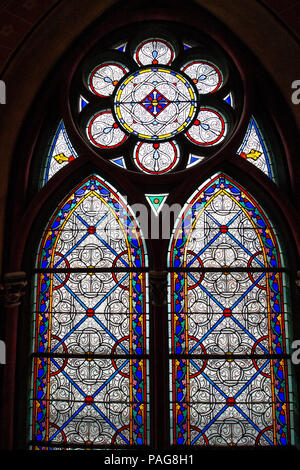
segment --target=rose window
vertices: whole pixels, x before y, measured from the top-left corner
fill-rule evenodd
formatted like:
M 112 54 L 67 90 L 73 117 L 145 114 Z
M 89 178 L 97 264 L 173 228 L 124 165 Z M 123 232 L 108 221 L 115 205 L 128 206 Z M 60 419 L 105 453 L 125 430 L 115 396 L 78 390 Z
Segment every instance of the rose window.
M 117 89 L 114 102 L 116 117 L 121 127 L 140 138 L 155 141 L 161 141 L 170 138 L 175 137 L 178 133 L 183 132 L 192 121 L 195 115 L 197 102 L 196 91 L 192 83 L 180 74 L 165 68 L 151 67 L 153 68 L 142 69 L 130 75 Z
M 82 65 L 83 92 L 87 98 L 80 96 L 81 101 L 79 127 L 84 138 L 99 155 L 128 169 L 154 175 L 158 175 L 190 167 L 191 158 L 200 161 L 213 154 L 232 132 L 236 118 L 232 100 L 228 100 L 228 96 L 233 97 L 226 84 L 228 74 L 226 64 L 219 64 L 218 60 L 199 49 L 157 37 L 153 38 L 146 37 L 133 40 L 120 46 L 114 46 L 110 53 L 106 51 L 94 56 Z
M 59 71 L 67 80 L 67 94 L 64 79 L 59 83 L 61 103 L 50 98 L 57 95 L 49 86 L 49 115 L 58 116 L 57 125 L 37 138 L 36 163 L 31 180 L 33 189 L 23 192 L 34 210 L 24 230 L 30 235 L 23 262 L 34 274 L 32 368 L 30 399 L 30 446 L 37 449 L 122 449 L 165 444 L 192 446 L 288 446 L 294 439 L 289 423 L 293 421 L 293 403 L 286 338 L 289 276 L 280 235 L 279 219 L 273 221 L 258 201 L 268 199 L 268 210 L 272 207 L 278 150 L 275 132 L 265 132 L 269 125 L 260 115 L 258 82 L 228 46 L 228 54 L 206 34 L 178 24 L 144 21 L 98 38 L 103 32 L 97 23 L 96 37 L 78 43 Z M 34 194 L 38 168 L 45 189 Z M 256 196 L 247 192 L 250 179 Z M 29 261 L 35 246 L 36 263 Z M 47 154 L 41 166 L 41 151 Z M 243 74 L 243 82 L 235 64 Z

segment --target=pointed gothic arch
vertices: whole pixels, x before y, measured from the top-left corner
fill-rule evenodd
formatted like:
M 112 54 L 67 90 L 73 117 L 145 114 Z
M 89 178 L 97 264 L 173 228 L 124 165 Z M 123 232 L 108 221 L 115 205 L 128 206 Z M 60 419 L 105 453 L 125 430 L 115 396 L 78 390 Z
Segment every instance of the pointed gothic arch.
M 31 385 L 31 438 L 33 449 L 67 449 L 76 443 L 76 447 L 104 446 L 145 445 L 149 438 L 149 407 L 148 315 L 147 256 L 142 236 L 128 205 L 111 185 L 95 174 L 84 180 L 58 207 L 44 230 L 36 262 L 35 273 L 34 327 L 32 356 L 33 362 L 33 375 Z
M 170 269 L 169 294 L 169 319 L 171 327 L 170 346 L 172 369 L 173 443 L 196 445 L 286 445 L 294 441 L 293 428 L 293 391 L 289 390 L 291 369 L 287 359 L 290 349 L 289 339 L 290 331 L 285 260 L 275 228 L 254 199 L 238 183 L 220 172 L 208 180 L 190 197 L 179 217 L 170 243 L 168 265 Z
M 40 191 L 37 187 L 41 184 L 38 177 L 42 154 L 37 152 L 32 137 L 32 116 L 40 138 L 45 133 L 55 134 L 56 129 L 37 105 L 31 117 L 21 147 L 23 151 L 17 153 L 24 160 L 18 164 L 17 191 L 14 195 L 12 232 L 14 240 L 9 240 L 6 260 L 10 270 L 24 269 L 30 277 L 30 269 L 25 246 L 30 237 L 31 226 L 37 227 L 51 201 L 65 199 L 64 187 L 75 187 L 81 180 L 78 175 L 86 166 L 114 185 L 123 194 L 129 194 L 129 202 L 145 203 L 145 193 L 164 193 L 169 195 L 165 202 L 171 205 L 173 201 L 183 205 L 191 193 L 190 188 L 194 188 L 217 169 L 232 174 L 235 181 L 240 182 L 260 201 L 266 196 L 273 211 L 278 211 L 277 220 L 281 217 L 292 245 L 297 240 L 296 215 L 292 198 L 285 193 L 296 173 L 293 161 L 292 127 L 286 130 L 291 134 L 285 139 L 283 130 L 283 106 L 280 100 L 271 106 L 268 95 L 278 96 L 278 91 L 268 82 L 269 93 L 261 86 L 269 80 L 262 71 L 261 77 L 255 77 L 255 84 L 260 93 L 255 98 L 251 83 L 253 78 L 252 65 L 257 63 L 240 44 L 235 45 L 235 40 L 221 24 L 207 15 L 207 21 L 202 22 L 206 14 L 193 7 L 189 12 L 158 9 L 144 13 L 136 11 L 126 20 L 114 10 L 113 21 L 102 20 L 75 44 L 54 71 L 57 88 L 41 93 L 44 110 L 55 96 L 56 122 L 63 120 L 69 139 L 78 155 L 56 173 Z M 134 31 L 133 25 L 138 25 L 142 18 L 144 24 L 148 21 L 166 23 L 175 34 L 175 41 L 179 42 L 181 28 L 184 22 L 201 35 L 206 34 L 226 52 L 234 66 L 237 82 L 240 73 L 243 85 L 240 90 L 245 101 L 239 104 L 239 112 L 235 130 L 223 144 L 203 160 L 201 155 L 185 151 L 186 168 L 177 164 L 174 172 L 158 175 L 155 181 L 152 174 L 138 174 L 132 165 L 127 171 L 113 164 L 113 160 L 120 159 L 123 155 L 113 155 L 88 146 L 73 115 L 74 106 L 78 111 L 78 97 L 74 91 L 74 86 L 79 83 L 74 73 L 91 46 L 100 41 L 106 47 L 107 36 L 119 28 L 127 31 Z M 281 156 L 283 162 L 289 159 L 289 171 L 286 178 L 280 179 L 278 186 L 266 175 L 244 158 L 240 158 L 237 153 L 247 129 L 253 110 L 250 105 L 260 98 L 272 108 L 270 119 L 274 121 L 275 134 L 279 132 L 285 150 Z M 152 410 L 152 433 L 150 441 L 155 448 L 166 448 L 170 445 L 167 430 L 170 426 L 167 406 L 169 393 L 167 379 L 169 374 L 167 361 L 168 355 L 166 308 L 161 300 L 154 295 L 151 300 L 151 309 L 154 313 L 150 330 L 164 333 L 152 337 L 150 348 L 153 359 L 152 371 L 153 383 L 150 395 Z M 149 241 L 150 267 L 154 279 L 163 279 L 166 262 L 168 240 Z M 20 447 L 28 445 L 27 434 L 24 438 L 25 419 L 18 420 L 21 411 L 16 404 L 17 425 L 16 438 Z M 25 383 L 21 369 L 25 362 L 19 359 L 17 376 Z M 23 238 L 18 237 L 16 228 L 20 220 L 25 233 Z M 296 260 L 289 256 L 289 270 L 294 274 Z M 21 391 L 17 391 L 20 403 L 24 403 L 24 396 Z M 272 133 L 266 121 L 265 132 L 272 138 Z M 88 103 L 81 107 L 79 113 L 87 112 Z M 106 34 L 106 38 L 99 36 L 99 30 Z M 134 148 L 127 146 L 128 155 Z M 223 95 L 230 107 L 228 95 Z M 26 305 L 25 311 L 29 312 L 30 306 Z M 249 185 L 244 183 L 245 178 L 249 180 Z M 20 345 L 19 358 L 23 353 Z M 63 195 L 57 198 L 58 191 Z M 238 101 L 232 100 L 238 106 Z

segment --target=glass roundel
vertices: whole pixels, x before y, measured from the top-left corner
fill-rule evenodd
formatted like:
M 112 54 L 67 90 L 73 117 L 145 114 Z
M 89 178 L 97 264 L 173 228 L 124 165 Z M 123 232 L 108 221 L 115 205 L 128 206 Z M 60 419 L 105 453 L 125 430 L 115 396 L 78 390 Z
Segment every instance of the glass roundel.
M 127 137 L 125 133 L 119 128 L 114 119 L 112 114 L 110 110 L 105 110 L 95 114 L 90 120 L 89 119 L 87 130 L 90 141 L 96 146 L 102 148 L 113 148 L 119 145 L 125 141 Z
M 222 75 L 220 71 L 217 66 L 206 61 L 200 60 L 202 61 L 196 60 L 197 61 L 192 61 L 185 65 L 181 70 L 190 77 L 195 84 L 200 94 L 214 93 L 219 89 L 222 84 Z
M 152 39 L 141 42 L 137 49 L 134 57 L 137 63 L 141 66 L 151 64 L 155 65 L 159 64 L 163 64 L 170 65 L 175 57 L 175 51 L 171 44 L 161 39 Z
M 138 171 L 150 175 L 162 175 L 187 168 L 213 153 L 213 147 L 221 144 L 232 129 L 237 116 L 235 110 L 224 101 L 228 94 L 228 71 L 225 61 L 221 65 L 214 59 L 212 51 L 204 57 L 203 52 L 197 45 L 190 45 L 187 52 L 183 39 L 175 38 L 170 34 L 169 40 L 164 32 L 163 39 L 159 36 L 133 36 L 125 47 L 114 47 L 111 56 L 107 49 L 97 52 L 97 57 L 91 56 L 82 67 L 83 86 L 81 95 L 85 100 L 84 106 L 79 107 L 79 124 L 80 130 L 89 143 L 100 152 L 105 151 L 105 159 L 125 169 Z M 90 99 L 85 99 L 85 91 L 88 90 Z M 202 156 L 198 158 L 200 148 Z M 191 159 L 190 155 L 197 155 Z
M 186 133 L 186 137 L 193 142 L 198 145 L 204 146 L 215 145 L 223 140 L 226 134 L 226 124 L 222 115 L 216 111 L 212 109 L 208 108 L 202 108 L 198 114 L 197 118 L 194 123 L 190 130 Z
M 101 97 L 106 97 L 110 96 L 113 92 L 116 86 L 122 78 L 128 71 L 128 69 L 121 65 L 116 63 L 112 63 L 106 62 L 95 68 L 92 72 L 89 77 L 89 87 L 92 92 Z
M 160 140 L 172 138 L 184 130 L 191 122 L 196 112 L 197 100 L 196 91 L 193 85 L 183 75 L 170 69 L 159 67 L 149 67 L 130 74 L 118 88 L 116 92 L 114 103 L 115 113 L 120 126 L 129 133 L 133 133 L 136 137 L 149 140 Z
M 152 143 L 144 142 L 139 142 L 135 148 L 134 153 L 134 160 L 137 167 L 143 172 L 150 174 L 162 174 L 171 171 L 178 163 L 180 156 L 179 148 L 176 143 L 171 141 L 169 142 L 164 142 L 160 143 L 156 142 Z

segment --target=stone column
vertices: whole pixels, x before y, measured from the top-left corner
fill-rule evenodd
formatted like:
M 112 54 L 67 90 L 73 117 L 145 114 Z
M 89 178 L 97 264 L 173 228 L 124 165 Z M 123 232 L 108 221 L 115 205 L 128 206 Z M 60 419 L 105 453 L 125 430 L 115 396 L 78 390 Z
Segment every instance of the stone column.
M 1 448 L 4 450 L 12 450 L 13 446 L 14 428 L 13 430 L 14 416 L 15 376 L 16 366 L 16 358 L 17 336 L 19 308 L 23 297 L 26 291 L 27 281 L 25 272 L 14 272 L 5 274 L 0 288 L 2 311 L 4 315 L 4 327 L 5 337 L 0 339 L 5 342 L 6 355 L 5 364 L 1 365 L 2 371 L 2 385 L 1 408 L 1 423 L 0 427 L 1 441 Z
M 154 447 L 158 452 L 163 450 L 168 447 L 169 435 L 169 411 L 168 400 L 169 392 L 168 388 L 169 382 L 168 349 L 168 321 L 167 298 L 167 271 L 149 271 L 150 303 L 150 316 L 151 334 L 150 339 L 151 367 L 153 387 L 152 404 L 153 427 L 156 431 L 152 438 Z

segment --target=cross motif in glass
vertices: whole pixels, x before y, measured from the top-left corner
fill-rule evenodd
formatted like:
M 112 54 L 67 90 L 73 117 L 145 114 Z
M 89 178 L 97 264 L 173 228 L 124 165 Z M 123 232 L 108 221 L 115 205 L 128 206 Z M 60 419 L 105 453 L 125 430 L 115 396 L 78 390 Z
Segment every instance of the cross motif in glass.
M 160 92 L 155 89 L 141 101 L 141 105 L 150 113 L 155 117 L 159 115 L 170 103 Z

